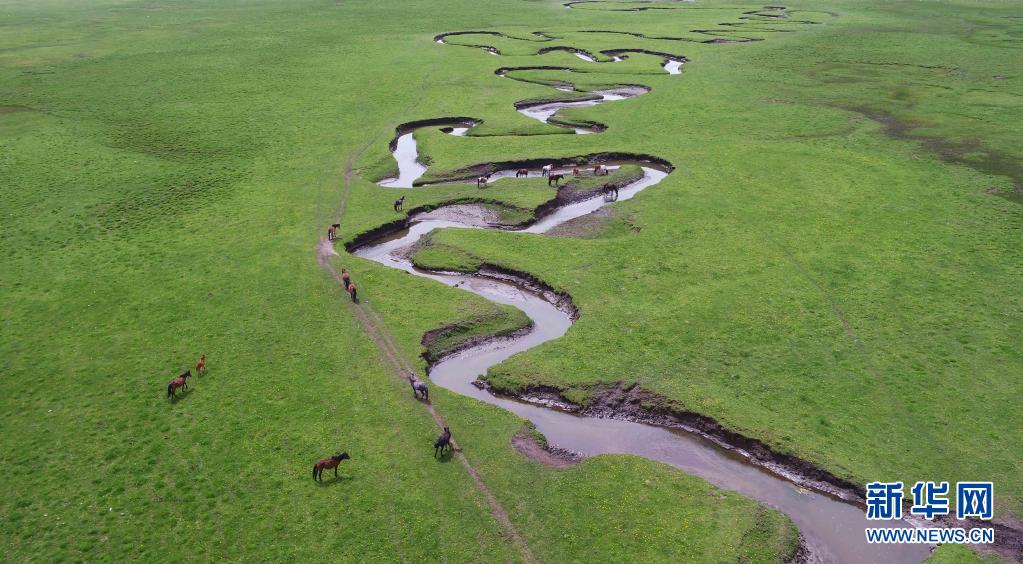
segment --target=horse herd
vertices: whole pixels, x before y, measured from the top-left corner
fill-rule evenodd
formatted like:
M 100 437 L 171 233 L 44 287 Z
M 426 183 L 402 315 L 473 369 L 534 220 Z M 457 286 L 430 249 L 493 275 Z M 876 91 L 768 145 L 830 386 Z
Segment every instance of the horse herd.
M 541 177 L 547 177 L 549 186 L 557 187 L 565 177 L 567 173 L 554 173 L 554 164 L 548 164 L 541 167 Z M 610 169 L 606 166 L 598 164 L 593 167 L 593 176 L 605 176 L 610 173 Z M 477 177 L 477 187 L 482 188 L 486 187 L 492 175 L 488 174 Z M 528 177 L 530 172 L 528 168 L 521 168 L 516 171 L 515 178 Z M 579 176 L 584 173 L 584 169 L 573 167 L 571 172 L 573 176 Z M 396 204 L 396 212 L 400 209 Z
M 342 460 L 351 460 L 348 451 L 342 451 L 329 458 L 318 460 L 313 467 L 312 474 L 315 481 L 322 482 L 322 476 L 323 470 L 333 469 L 336 479 L 338 475 L 338 468 Z M 445 451 L 453 451 L 452 436 L 449 427 L 445 426 L 442 433 L 434 442 L 434 457 L 443 457 Z M 407 377 L 415 398 L 429 401 L 429 390 L 427 384 L 418 378 L 415 374 L 410 372 Z
M 171 381 L 167 384 L 167 398 L 169 399 L 176 398 L 176 392 L 179 388 L 183 390 L 188 390 L 187 378 L 192 377 L 192 370 L 187 370 Z M 202 374 L 206 372 L 206 362 L 205 355 L 202 354 L 194 369 L 197 374 Z
M 322 482 L 322 472 L 333 468 L 335 477 L 338 477 L 338 468 L 343 460 L 351 460 L 348 451 L 342 451 L 329 458 L 318 460 L 313 467 L 313 479 Z M 429 402 L 429 386 L 413 373 L 408 373 L 407 378 L 415 398 Z M 446 450 L 453 450 L 452 437 L 449 427 L 445 426 L 442 433 L 434 442 L 434 456 L 443 456 Z M 558 186 L 565 177 L 565 173 L 555 173 L 553 163 L 541 167 L 541 177 L 548 178 L 548 186 Z M 190 369 L 168 384 L 168 397 L 174 397 L 174 391 L 179 388 L 187 389 L 187 378 L 192 375 Z M 342 268 L 341 279 L 346 290 L 350 295 L 353 302 L 357 301 L 357 290 L 346 268 Z M 593 168 L 593 176 L 607 176 L 610 172 L 607 166 L 597 164 Z M 328 229 L 328 241 L 337 240 L 337 231 L 341 224 L 331 224 Z M 477 187 L 482 189 L 486 186 L 492 175 L 488 174 L 477 177 Z M 405 195 L 394 201 L 393 207 L 396 212 L 403 211 Z M 528 177 L 530 172 L 528 168 L 521 168 L 516 171 L 516 178 Z M 205 371 L 205 356 L 203 355 L 196 367 L 197 372 Z M 573 176 L 580 176 L 583 172 L 576 166 L 571 172 Z M 618 189 L 613 189 L 616 197 Z
M 340 452 L 329 458 L 318 460 L 313 467 L 313 479 L 322 482 L 322 472 L 333 468 L 335 477 L 338 477 L 338 467 L 342 461 L 351 459 L 348 451 Z M 173 399 L 177 397 L 176 393 L 178 389 L 187 390 L 188 386 L 187 379 L 193 375 L 193 369 L 188 369 L 167 384 L 167 399 Z M 421 380 L 413 373 L 408 373 L 407 378 L 415 398 L 429 401 L 429 390 L 427 384 Z M 453 450 L 451 439 L 451 433 L 449 427 L 445 426 L 441 435 L 434 441 L 435 457 L 442 456 L 446 450 Z M 203 374 L 207 371 L 205 354 L 202 354 L 194 369 L 196 374 Z

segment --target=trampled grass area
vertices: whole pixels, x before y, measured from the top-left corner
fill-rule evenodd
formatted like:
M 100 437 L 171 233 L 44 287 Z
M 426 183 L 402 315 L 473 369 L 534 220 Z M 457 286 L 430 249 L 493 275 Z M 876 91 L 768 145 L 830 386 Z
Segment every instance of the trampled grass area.
M 459 464 L 434 462 L 430 445 L 438 430 L 355 322 L 344 295 L 317 264 L 315 248 L 343 196 L 348 162 L 355 164 L 342 232 L 344 238 L 399 217 L 389 206 L 396 194 L 361 177 L 388 160 L 386 145 L 399 122 L 448 114 L 481 116 L 492 129 L 547 128 L 510 110 L 515 100 L 544 93 L 544 87 L 495 77 L 485 53 L 430 42 L 437 32 L 481 25 L 478 2 L 187 2 L 20 2 L 4 4 L 0 30 L 0 301 L 5 325 L 0 339 L 3 487 L 0 533 L 7 557 L 14 560 L 237 560 L 502 561 L 518 559 L 470 477 Z M 508 442 L 522 422 L 506 413 L 438 390 L 431 394 L 462 447 L 536 554 L 543 560 L 623 559 L 773 561 L 795 550 L 795 529 L 781 514 L 660 465 L 626 457 L 602 457 L 562 471 L 521 459 Z M 501 322 L 489 303 L 354 259 L 342 259 L 354 272 L 364 300 L 384 316 L 412 358 L 424 330 L 469 317 Z M 438 137 L 437 162 L 469 164 L 504 155 L 607 150 L 612 136 L 562 147 L 553 141 L 568 135 L 541 135 L 546 146 L 533 147 L 516 138 L 474 139 L 459 149 Z M 529 32 L 538 25 L 575 26 L 581 17 L 606 24 L 608 16 L 570 14 L 558 3 L 487 3 L 486 18 Z M 165 399 L 165 383 L 206 353 L 210 368 L 174 403 Z M 340 480 L 314 485 L 309 467 L 339 449 L 352 453 Z M 550 196 L 549 190 L 492 187 L 485 197 L 529 209 Z M 479 194 L 476 187 L 444 186 L 410 192 L 406 207 Z

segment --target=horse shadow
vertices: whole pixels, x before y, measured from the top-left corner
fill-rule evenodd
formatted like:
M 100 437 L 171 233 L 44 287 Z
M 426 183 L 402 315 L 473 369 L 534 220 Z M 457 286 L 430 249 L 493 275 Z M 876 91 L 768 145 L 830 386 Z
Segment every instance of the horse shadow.
M 434 457 L 438 462 L 443 463 L 447 463 L 454 459 L 454 449 L 446 449 L 437 456 L 436 452 Z
M 168 398 L 173 405 L 187 398 L 192 392 L 194 388 L 190 388 L 182 390 L 178 390 L 176 394 Z
M 316 481 L 317 487 L 328 487 L 352 480 L 354 476 L 348 475 L 340 475 L 336 477 L 331 476 L 329 479 L 325 479 L 321 481 Z

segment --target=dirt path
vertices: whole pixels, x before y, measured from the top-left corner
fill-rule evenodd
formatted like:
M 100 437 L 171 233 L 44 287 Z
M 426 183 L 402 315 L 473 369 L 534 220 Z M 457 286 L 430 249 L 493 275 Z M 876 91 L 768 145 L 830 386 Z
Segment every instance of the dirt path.
M 393 369 L 394 376 L 401 381 L 405 382 L 405 374 L 413 371 L 413 367 L 407 364 L 400 352 L 394 340 L 378 315 L 367 303 L 350 305 L 357 320 L 378 346 Z M 503 529 L 505 536 L 520 552 L 524 561 L 533 563 L 538 562 L 533 554 L 512 523 L 506 511 L 483 480 L 476 469 L 463 454 L 456 441 L 452 439 L 455 457 L 463 466 L 472 478 L 476 486 L 486 499 L 491 513 Z M 341 281 L 340 275 L 329 262 L 329 256 L 337 254 L 328 240 L 322 239 L 316 250 L 319 262 L 340 285 Z M 445 420 L 432 404 L 421 403 L 433 419 L 439 430 L 447 426 Z
M 393 375 L 404 384 L 407 372 L 413 372 L 413 367 L 409 366 L 401 354 L 396 343 L 379 316 L 368 303 L 351 303 L 350 308 L 361 326 L 370 336 L 378 346 L 393 369 Z M 523 561 L 530 563 L 538 562 L 528 545 L 518 532 L 502 505 L 480 476 L 477 470 L 464 455 L 456 442 L 453 438 L 454 456 L 464 467 L 487 502 L 491 513 L 502 529 L 504 538 L 514 545 L 521 555 Z M 349 197 L 355 164 L 358 158 L 375 143 L 380 139 L 380 132 L 347 159 L 344 171 L 342 196 L 334 215 L 334 223 L 340 223 Z M 341 275 L 334 269 L 329 260 L 331 256 L 338 256 L 331 241 L 321 236 L 316 248 L 317 260 L 321 267 L 328 271 L 334 280 L 341 286 Z M 447 425 L 445 420 L 432 404 L 421 403 L 433 419 L 439 430 Z M 431 73 L 427 73 L 420 88 L 426 89 Z M 418 100 L 403 110 L 403 114 L 418 105 Z

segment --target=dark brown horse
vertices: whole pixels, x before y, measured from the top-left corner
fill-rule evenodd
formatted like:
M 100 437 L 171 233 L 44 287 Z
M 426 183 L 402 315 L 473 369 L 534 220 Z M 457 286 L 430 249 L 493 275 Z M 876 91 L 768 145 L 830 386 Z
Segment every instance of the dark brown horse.
M 405 196 L 402 196 L 394 202 L 394 211 L 401 211 L 403 207 L 404 199 L 405 201 Z
M 336 238 L 336 234 L 337 230 L 340 226 L 339 222 L 338 224 L 332 224 L 328 229 L 328 240 L 332 241 Z
M 353 302 L 357 302 L 357 288 L 353 282 L 349 281 L 347 285 L 346 290 L 350 295 Z
M 564 178 L 564 174 L 552 174 L 548 176 L 548 186 L 558 186 L 560 181 Z
M 167 398 L 170 399 L 176 397 L 176 391 L 178 388 L 187 389 L 187 378 L 192 375 L 190 370 L 187 370 L 176 378 L 168 383 L 167 390 Z
M 522 168 L 517 170 L 516 174 L 516 178 L 523 177 L 528 177 L 529 172 L 527 168 Z
M 350 459 L 349 453 L 345 452 L 338 453 L 327 459 L 321 459 L 314 464 L 313 471 L 313 479 L 322 482 L 322 473 L 324 469 L 334 469 L 335 477 L 338 477 L 338 467 L 341 461 Z
M 445 448 L 452 449 L 451 440 L 451 433 L 448 427 L 444 427 L 443 433 L 436 440 L 434 445 L 435 449 L 435 457 L 437 457 L 438 453 L 443 456 Z

